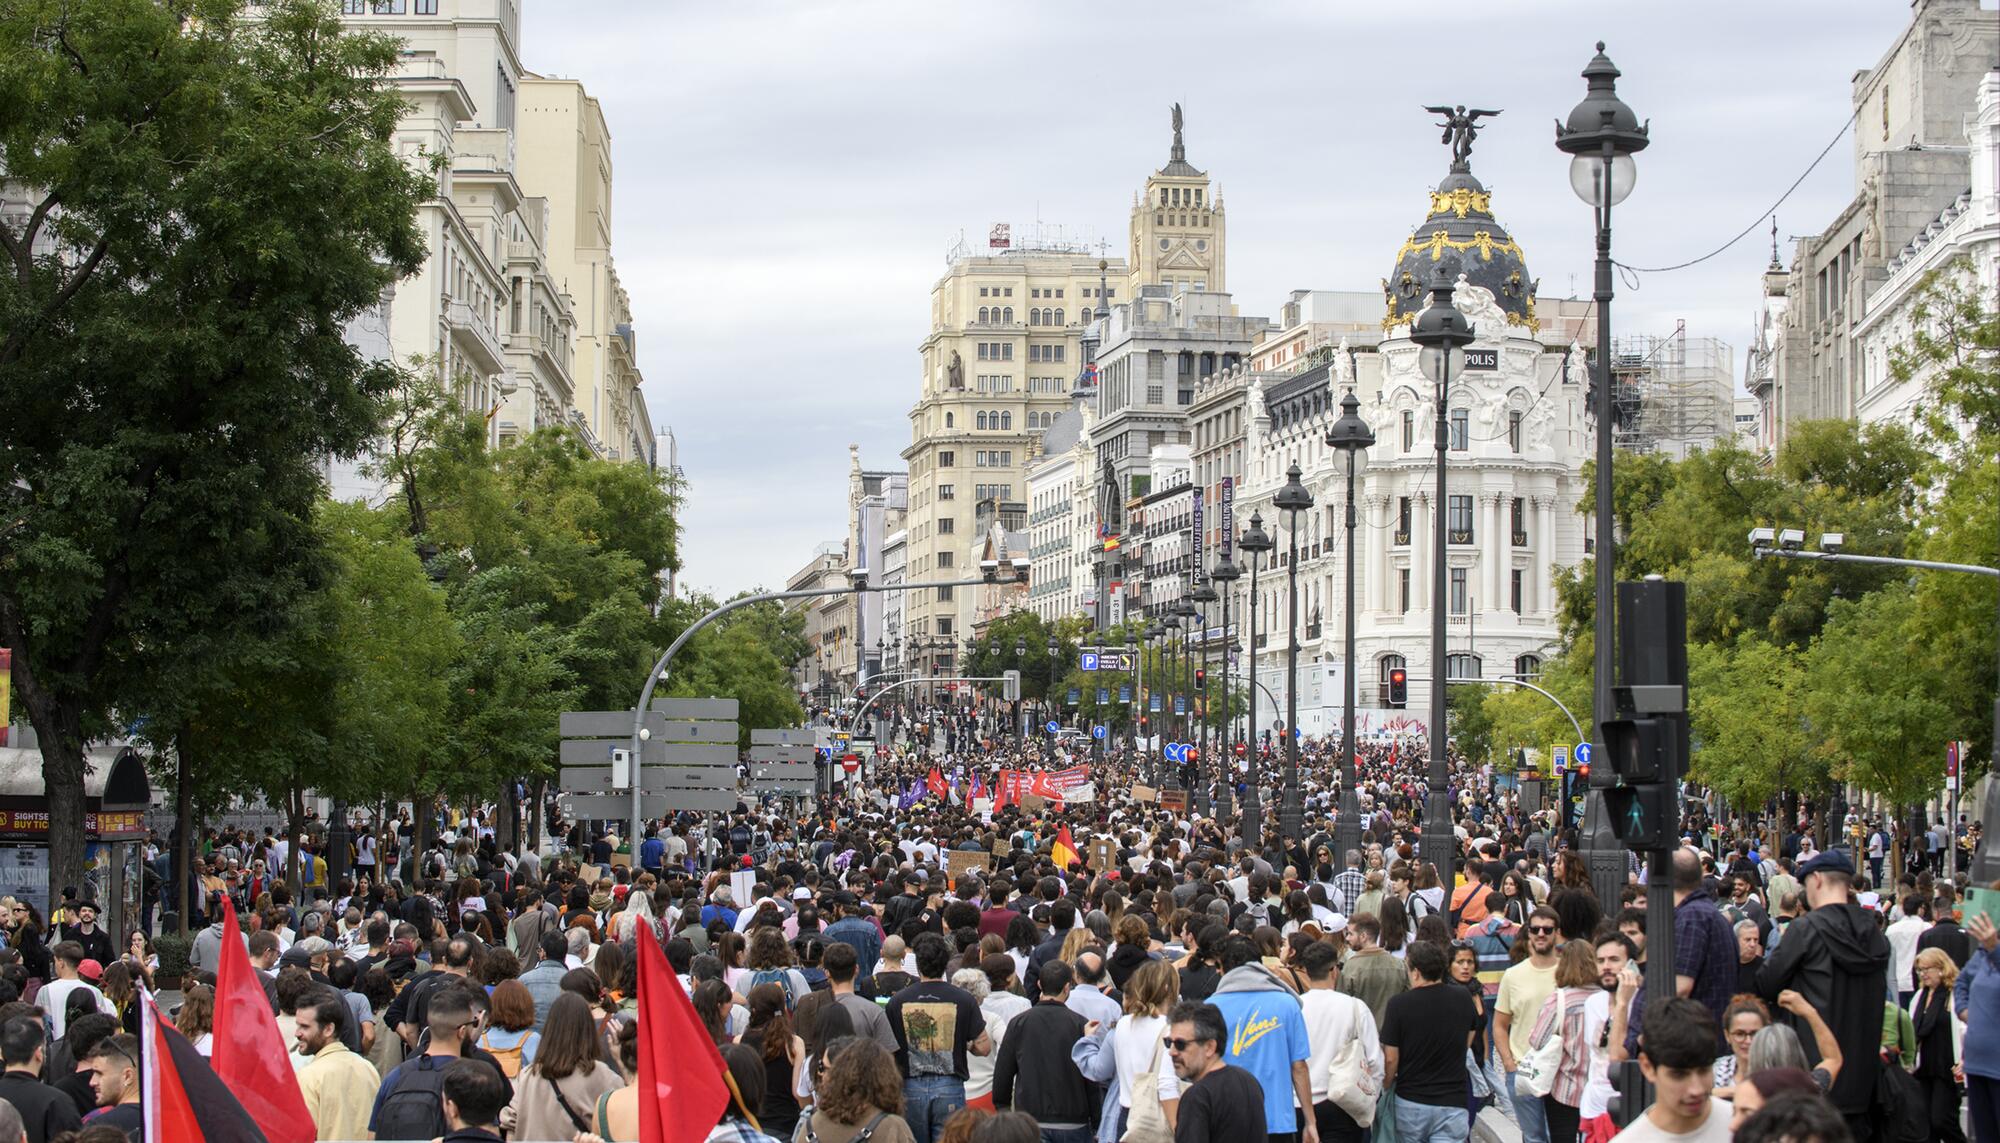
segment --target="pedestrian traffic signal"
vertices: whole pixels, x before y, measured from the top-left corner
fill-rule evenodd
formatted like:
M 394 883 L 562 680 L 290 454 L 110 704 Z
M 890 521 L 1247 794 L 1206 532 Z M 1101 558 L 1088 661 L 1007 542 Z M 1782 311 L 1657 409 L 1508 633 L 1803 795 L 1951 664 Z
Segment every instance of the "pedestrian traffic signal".
M 1408 681 L 1407 670 L 1403 668 L 1391 668 L 1388 677 L 1388 706 L 1392 708 L 1405 708 L 1408 700 Z
M 1602 724 L 1608 767 L 1624 783 L 1636 785 L 1674 781 L 1678 775 L 1674 753 L 1678 728 L 1672 720 L 1665 718 L 1627 718 L 1610 720 Z
M 1195 687 L 1198 690 L 1205 690 L 1206 682 L 1206 673 L 1205 669 L 1197 668 L 1194 675 Z
M 1624 845 L 1635 850 L 1663 850 L 1673 848 L 1678 840 L 1680 819 L 1677 788 L 1675 784 L 1654 784 L 1615 787 L 1604 791 L 1605 808 L 1616 837 Z

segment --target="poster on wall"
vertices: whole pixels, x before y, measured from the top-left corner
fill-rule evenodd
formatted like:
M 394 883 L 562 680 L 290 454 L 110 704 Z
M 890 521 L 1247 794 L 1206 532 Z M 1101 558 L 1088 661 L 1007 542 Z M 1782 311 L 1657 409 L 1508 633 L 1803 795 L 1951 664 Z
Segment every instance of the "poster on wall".
M 48 914 L 49 851 L 45 846 L 0 846 L 0 895 L 5 895 L 34 904 L 45 918 Z

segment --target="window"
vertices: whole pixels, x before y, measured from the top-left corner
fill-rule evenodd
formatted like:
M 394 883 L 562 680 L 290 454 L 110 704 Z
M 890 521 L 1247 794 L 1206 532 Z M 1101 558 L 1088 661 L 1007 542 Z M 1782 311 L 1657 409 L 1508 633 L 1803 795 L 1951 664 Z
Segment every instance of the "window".
M 1042 296 L 1042 290 L 1038 288 L 1031 289 L 1030 297 L 1038 299 Z
M 1006 287 L 1003 291 L 1003 296 L 1010 297 L 1012 296 L 1012 287 Z
M 1054 312 L 1054 319 L 1053 324 L 1059 326 L 1064 325 L 1064 310 L 1058 307 Z M 1058 291 L 1059 296 L 1062 291 Z
M 950 484 L 940 484 L 938 487 L 938 500 L 950 500 L 954 498 L 954 487 Z
M 989 288 L 983 286 L 979 288 L 979 297 L 987 297 L 989 293 Z
M 1398 498 L 1398 520 L 1393 541 L 1398 544 L 1409 544 L 1411 537 L 1411 521 L 1412 513 L 1411 498 L 1407 496 Z
M 977 360 L 989 360 L 990 343 L 981 342 L 977 344 Z
M 1386 654 L 1379 661 L 1379 703 L 1385 707 L 1389 700 L 1389 682 L 1392 671 L 1399 669 L 1407 669 L 1406 661 L 1403 656 L 1395 654 Z
M 1518 454 L 1522 451 L 1522 424 L 1523 416 L 1520 410 L 1513 410 L 1508 413 L 1508 420 L 1507 437 L 1510 449 L 1513 453 Z
M 1000 423 L 999 428 L 1003 431 L 1009 431 L 1012 427 L 1012 419 L 1010 411 L 1005 411 L 1000 414 Z
M 1060 299 L 1064 298 L 1065 294 L 1065 290 L 1062 288 L 1057 288 L 1054 292 L 1055 298 Z M 1060 323 L 1060 311 L 1058 311 L 1059 315 L 1058 319 Z
M 1399 587 L 1399 613 L 1407 615 L 1411 606 L 1411 591 L 1412 587 L 1411 572 L 1410 568 L 1401 568 L 1398 573 Z
M 950 412 L 945 412 L 944 427 L 949 429 L 954 427 L 954 414 Z
M 987 429 L 987 424 L 988 414 L 983 410 L 976 413 L 975 425 L 977 430 L 983 431 Z
M 366 14 L 367 0 L 342 0 L 341 11 L 343 15 L 359 15 Z
M 1473 497 L 1469 495 L 1450 494 L 1448 498 L 1448 542 L 1455 544 L 1469 544 L 1473 542 Z
M 937 530 L 939 534 L 952 534 L 955 530 L 955 520 L 949 516 L 939 518 L 937 522 Z
M 1446 679 L 1478 679 L 1482 677 L 1481 658 L 1474 654 L 1460 653 L 1446 656 Z
M 1539 656 L 1532 654 L 1523 654 L 1515 659 L 1514 672 L 1517 676 L 1530 679 L 1539 677 L 1542 671 L 1542 661 Z
M 1066 347 L 1062 345 L 1058 345 L 1054 347 L 1055 355 L 1054 360 L 1058 363 L 1064 363 L 1066 355 Z
M 986 307 L 979 307 L 977 322 L 985 325 L 988 321 L 989 309 Z
M 937 622 L 939 636 L 949 636 L 953 634 L 954 619 L 948 617 L 940 617 Z M 940 589 L 941 594 L 940 598 L 949 598 L 949 588 Z
M 1449 568 L 1449 613 L 1454 616 L 1465 616 L 1469 609 L 1468 584 L 1468 569 L 1461 567 Z
M 938 553 L 937 558 L 937 566 L 941 569 L 948 569 L 954 566 L 955 554 L 950 550 L 943 550 Z
M 936 600 L 942 602 L 947 602 L 952 600 L 953 587 L 941 586 L 936 589 L 937 593 Z M 940 619 L 940 634 L 949 634 L 943 629 L 949 624 L 949 620 Z
M 416 14 L 425 15 L 438 15 L 438 0 L 415 0 L 414 10 Z
M 400 15 L 405 13 L 407 5 L 404 0 L 374 0 L 372 7 L 374 15 Z
M 997 343 L 996 348 L 999 352 L 999 359 L 1009 361 L 1013 360 L 1012 350 L 1013 346 L 1011 342 L 1009 343 Z M 1007 321 L 1011 322 L 1011 308 L 1009 308 Z
M 1039 309 L 1029 309 L 1029 326 L 1038 326 L 1042 324 L 1040 319 L 1042 311 Z M 1032 352 L 1029 360 L 1033 360 Z
M 1013 311 L 1012 307 L 1005 307 L 1002 312 L 1003 315 L 1001 319 L 1004 323 L 1011 324 L 1013 321 Z
M 1510 501 L 1510 513 L 1512 540 L 1514 547 L 1525 547 L 1528 541 L 1524 498 L 1516 497 Z
M 1450 411 L 1449 418 L 1449 448 L 1454 451 L 1466 451 L 1469 447 L 1469 411 L 1459 407 Z
M 1517 615 L 1523 613 L 1524 571 L 1520 569 L 1512 569 L 1510 573 L 1510 607 Z
M 1406 452 L 1414 450 L 1414 411 L 1406 410 L 1401 413 L 1401 426 L 1402 450 Z M 1407 526 L 1407 511 L 1404 518 Z
M 948 468 L 954 466 L 955 460 L 955 452 L 950 450 L 941 450 L 938 455 L 938 466 Z

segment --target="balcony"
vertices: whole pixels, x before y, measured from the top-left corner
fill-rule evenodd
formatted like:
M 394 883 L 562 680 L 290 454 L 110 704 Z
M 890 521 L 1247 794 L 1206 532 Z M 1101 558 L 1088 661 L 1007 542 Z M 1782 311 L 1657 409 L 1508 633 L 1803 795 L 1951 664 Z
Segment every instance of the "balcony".
M 1470 529 L 1448 529 L 1448 543 L 1456 545 L 1471 545 L 1474 541 L 1474 532 Z
M 463 301 L 451 301 L 447 316 L 454 340 L 483 371 L 497 374 L 504 366 L 504 352 L 499 340 L 483 316 Z

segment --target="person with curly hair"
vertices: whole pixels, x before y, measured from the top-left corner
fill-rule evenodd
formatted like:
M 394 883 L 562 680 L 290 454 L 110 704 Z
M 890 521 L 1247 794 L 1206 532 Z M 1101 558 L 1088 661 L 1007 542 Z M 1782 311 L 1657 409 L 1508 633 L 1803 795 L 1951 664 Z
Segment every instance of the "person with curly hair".
M 891 1054 L 872 1040 L 863 1037 L 846 1037 L 828 1043 L 825 1054 L 828 1064 L 817 1094 L 817 1103 L 810 1120 L 810 1130 L 820 1143 L 850 1143 L 866 1129 L 871 1143 L 916 1143 L 911 1127 L 903 1118 L 904 1094 L 902 1077 Z

